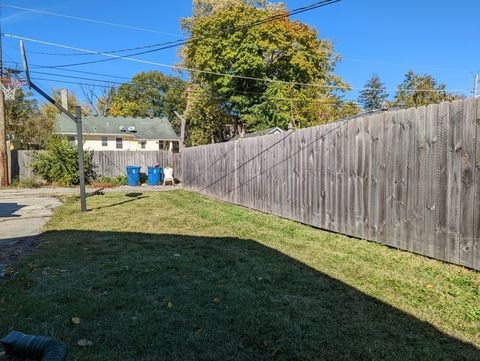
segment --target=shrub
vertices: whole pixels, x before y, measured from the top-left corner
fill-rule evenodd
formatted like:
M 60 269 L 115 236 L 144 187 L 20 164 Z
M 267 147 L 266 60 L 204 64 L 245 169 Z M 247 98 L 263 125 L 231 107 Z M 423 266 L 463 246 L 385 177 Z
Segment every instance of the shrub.
M 41 184 L 35 180 L 31 179 L 23 179 L 25 180 L 14 179 L 9 186 L 12 188 L 37 188 L 41 187 Z
M 118 177 L 114 179 L 114 183 L 116 187 L 117 186 L 127 185 L 128 181 L 127 176 L 118 176 Z
M 91 182 L 91 184 L 93 187 L 104 188 L 111 188 L 115 186 L 114 181 L 115 181 L 113 178 L 105 176 L 100 176 L 102 177 L 98 178 Z
M 57 182 L 63 186 L 71 186 L 79 184 L 80 179 L 79 174 L 77 155 L 77 148 L 75 144 L 68 141 L 65 137 L 53 136 L 47 144 L 46 151 L 41 153 L 36 154 L 32 165 L 34 173 L 38 175 L 48 182 Z M 84 152 L 84 165 L 86 182 L 89 182 L 94 176 L 94 174 L 90 152 Z

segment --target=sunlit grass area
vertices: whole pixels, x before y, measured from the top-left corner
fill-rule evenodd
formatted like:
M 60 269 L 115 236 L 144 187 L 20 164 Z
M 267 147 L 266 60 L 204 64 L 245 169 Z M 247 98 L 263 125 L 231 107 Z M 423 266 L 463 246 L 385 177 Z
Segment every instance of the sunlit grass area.
M 222 203 L 197 194 L 184 191 L 129 194 L 112 193 L 88 198 L 89 212 L 78 214 L 78 199 L 68 199 L 48 224 L 37 252 L 21 259 L 15 266 L 18 273 L 0 283 L 0 335 L 12 329 L 56 337 L 69 345 L 70 360 L 446 360 L 480 360 L 480 273 L 369 242 L 334 234 L 236 206 Z M 92 340 L 93 346 L 80 348 L 76 345 L 79 339 Z

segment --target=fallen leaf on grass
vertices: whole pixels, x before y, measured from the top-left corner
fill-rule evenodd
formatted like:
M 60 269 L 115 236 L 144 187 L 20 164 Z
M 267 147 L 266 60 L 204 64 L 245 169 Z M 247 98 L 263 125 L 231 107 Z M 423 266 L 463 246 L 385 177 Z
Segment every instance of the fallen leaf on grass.
M 167 305 L 168 308 L 172 308 L 173 306 L 172 302 L 168 302 Z
M 80 324 L 81 321 L 80 318 L 77 317 L 73 317 L 71 320 L 73 324 L 77 324 L 76 325 Z
M 276 357 L 274 356 L 281 350 L 277 348 L 276 348 L 271 352 L 270 356 L 272 357 Z
M 81 339 L 77 341 L 77 345 L 81 347 L 88 347 L 93 345 L 93 342 L 87 339 Z
M 214 298 L 213 303 L 218 304 L 222 303 L 221 302 L 220 298 L 216 297 L 218 298 Z

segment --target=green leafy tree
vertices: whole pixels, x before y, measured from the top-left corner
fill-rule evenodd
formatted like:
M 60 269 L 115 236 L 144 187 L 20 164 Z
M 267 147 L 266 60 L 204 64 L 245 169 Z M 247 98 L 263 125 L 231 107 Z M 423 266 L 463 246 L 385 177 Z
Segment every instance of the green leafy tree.
M 189 119 L 187 141 L 187 145 L 195 145 L 212 143 L 221 137 L 221 133 L 224 127 L 231 122 L 231 117 L 228 110 L 224 108 L 220 102 L 207 91 L 200 88 L 195 88 L 191 87 L 189 102 L 189 109 L 187 113 L 187 119 Z
M 364 90 L 361 91 L 358 99 L 359 103 L 363 105 L 364 110 L 369 111 L 381 109 L 383 103 L 387 100 L 389 95 L 386 91 L 385 85 L 377 74 L 373 74 L 371 78 L 367 82 L 365 85 Z
M 7 134 L 17 149 L 27 149 L 33 146 L 44 144 L 50 136 L 52 132 L 52 121 L 41 113 L 37 101 L 31 97 L 31 93 L 25 93 L 22 89 L 18 89 L 13 100 L 5 100 L 5 107 L 7 122 Z
M 437 104 L 443 101 L 450 101 L 461 98 L 460 96 L 447 92 L 445 84 L 438 84 L 436 80 L 430 75 L 418 75 L 411 71 L 407 72 L 403 81 L 398 87 L 392 105 L 404 108 L 424 106 L 431 104 Z
M 191 72 L 191 81 L 204 92 L 202 98 L 189 107 L 188 116 L 189 122 L 196 124 L 201 121 L 191 117 L 202 112 L 194 108 L 217 107 L 212 113 L 226 113 L 228 121 L 237 130 L 244 128 L 249 131 L 277 125 L 285 128 L 292 121 L 299 127 L 324 123 L 359 110 L 351 103 L 345 103 L 342 99 L 349 86 L 333 72 L 338 58 L 330 42 L 319 39 L 316 30 L 297 21 L 288 20 L 285 6 L 265 5 L 261 2 L 239 1 L 232 2 L 200 1 L 207 4 L 197 11 L 194 7 L 194 17 L 188 19 L 186 29 L 191 35 L 191 40 L 181 52 L 186 67 L 198 69 L 205 72 Z M 216 119 L 210 119 L 209 130 L 214 129 L 213 133 L 217 140 L 223 140 L 217 134 L 221 134 L 222 123 L 213 123 Z M 273 16 L 278 16 L 278 20 L 258 23 Z M 210 134 L 204 134 L 203 139 L 211 139 Z
M 186 104 L 185 90 L 186 84 L 181 78 L 166 75 L 158 71 L 151 71 L 149 72 L 141 72 L 135 75 L 129 83 L 120 85 L 110 105 L 108 114 L 118 116 L 141 116 L 146 117 L 151 116 L 162 117 L 166 117 L 172 121 L 176 119 L 174 111 L 183 112 Z

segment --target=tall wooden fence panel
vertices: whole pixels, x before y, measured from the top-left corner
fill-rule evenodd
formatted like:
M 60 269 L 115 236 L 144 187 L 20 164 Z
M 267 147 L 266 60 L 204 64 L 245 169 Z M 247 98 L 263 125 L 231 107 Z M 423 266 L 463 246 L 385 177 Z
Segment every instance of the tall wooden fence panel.
M 92 161 L 95 166 L 97 174 L 102 176 L 115 177 L 122 175 L 125 175 L 127 166 L 132 165 L 141 167 L 141 172 L 147 172 L 147 167 L 159 164 L 162 168 L 168 166 L 168 152 L 162 151 L 116 151 L 98 151 L 92 152 Z
M 480 270 L 480 100 L 469 99 L 420 108 L 381 113 L 281 134 L 184 149 L 181 156 L 179 173 L 185 187 L 223 200 L 294 220 L 317 227 L 373 241 Z
M 126 165 L 133 165 L 140 166 L 142 172 L 147 172 L 147 167 L 159 164 L 161 167 L 165 167 L 169 164 L 168 157 L 168 152 L 164 151 L 94 151 L 92 154 L 92 160 L 95 169 L 95 173 L 99 176 L 115 177 L 126 174 Z M 15 150 L 10 152 L 9 156 L 10 180 L 16 179 L 20 180 L 33 179 L 35 176 L 31 165 L 36 151 L 20 150 Z M 173 154 L 173 166 L 178 167 L 180 163 L 176 160 L 177 154 Z

